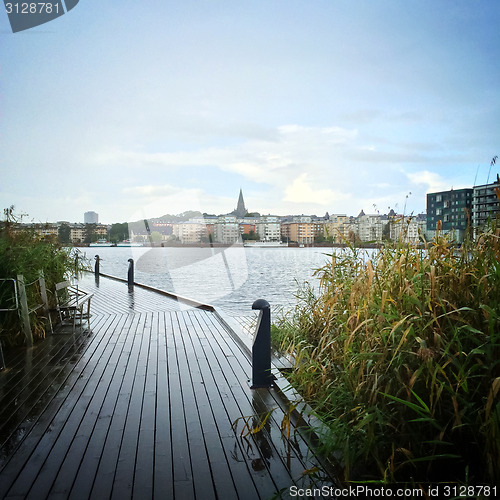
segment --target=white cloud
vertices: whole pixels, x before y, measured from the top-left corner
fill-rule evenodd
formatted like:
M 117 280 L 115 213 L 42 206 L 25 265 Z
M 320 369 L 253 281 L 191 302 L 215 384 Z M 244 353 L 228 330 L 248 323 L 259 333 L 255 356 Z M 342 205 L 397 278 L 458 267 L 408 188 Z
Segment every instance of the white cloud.
M 173 152 L 148 152 L 121 150 L 107 150 L 95 155 L 92 159 L 93 164 L 105 166 L 119 166 L 123 168 L 141 168 L 145 172 L 149 171 L 156 172 L 159 168 L 164 172 L 186 167 L 200 167 L 207 166 L 216 167 L 224 171 L 240 175 L 251 181 L 280 187 L 290 179 L 305 171 L 313 177 L 320 172 L 331 171 L 334 165 L 340 165 L 345 147 L 354 148 L 357 131 L 338 127 L 304 127 L 297 125 L 285 125 L 277 128 L 275 141 L 260 139 L 251 139 L 231 146 L 206 148 L 195 150 L 181 150 Z
M 304 173 L 293 180 L 294 181 L 285 188 L 285 195 L 283 201 L 301 204 L 317 204 L 323 206 L 329 206 L 334 200 L 345 199 L 347 196 L 335 192 L 331 189 L 322 189 L 312 185 L 308 178 L 308 173 Z
M 427 186 L 426 191 L 427 193 L 434 192 L 449 190 L 451 186 L 450 187 L 449 181 L 442 178 L 439 174 L 425 170 L 426 171 L 422 171 L 411 173 L 407 173 L 409 180 L 414 184 Z

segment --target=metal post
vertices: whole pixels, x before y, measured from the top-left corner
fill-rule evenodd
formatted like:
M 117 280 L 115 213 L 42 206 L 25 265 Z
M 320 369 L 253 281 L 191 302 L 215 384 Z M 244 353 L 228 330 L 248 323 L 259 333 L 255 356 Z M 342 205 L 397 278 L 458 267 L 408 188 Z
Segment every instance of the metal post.
M 48 325 L 50 329 L 51 333 L 53 333 L 53 329 L 50 315 L 50 311 L 49 306 L 43 270 L 39 270 L 39 281 L 40 293 L 43 304 L 43 309 L 46 320 L 46 325 Z
M 98 278 L 100 273 L 100 259 L 99 255 L 95 255 L 95 277 Z
M 28 310 L 26 291 L 25 287 L 24 278 L 22 275 L 17 275 L 17 279 L 18 283 L 20 300 L 21 312 L 21 317 L 22 319 L 24 332 L 27 340 L 28 346 L 33 346 L 33 339 L 30 325 L 29 314 L 29 308 Z
M 129 289 L 133 288 L 134 284 L 134 261 L 131 257 L 130 259 L 128 259 L 129 264 L 128 273 L 128 285 Z
M 259 318 L 252 348 L 252 389 L 270 387 L 273 383 L 273 376 L 271 372 L 271 344 L 270 329 L 271 325 L 270 312 L 270 306 L 268 302 L 263 299 L 257 299 L 252 306 L 252 310 L 261 310 Z

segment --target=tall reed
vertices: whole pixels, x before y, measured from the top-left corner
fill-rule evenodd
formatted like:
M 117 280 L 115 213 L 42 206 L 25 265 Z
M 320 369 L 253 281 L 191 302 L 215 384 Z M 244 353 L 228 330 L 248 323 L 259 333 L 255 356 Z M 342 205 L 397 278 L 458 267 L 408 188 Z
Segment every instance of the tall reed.
M 20 218 L 14 214 L 13 207 L 4 210 L 4 221 L 0 223 L 0 278 L 16 279 L 18 275 L 23 275 L 26 283 L 33 283 L 39 278 L 39 271 L 43 271 L 48 293 L 49 306 L 55 307 L 55 298 L 54 294 L 55 284 L 79 273 L 88 266 L 85 260 L 77 258 L 76 254 L 68 249 L 61 247 L 55 239 L 43 237 L 30 230 L 24 229 L 18 223 Z M 11 343 L 21 343 L 24 337 L 18 311 L 12 312 L 0 312 L 0 331 L 4 339 Z M 41 310 L 36 314 L 29 315 L 35 338 L 43 338 L 45 334 L 44 323 L 40 318 Z M 27 294 L 28 306 L 32 307 L 41 301 L 36 283 L 26 289 Z M 8 303 L 12 296 L 12 289 L 2 285 L 0 292 L 0 303 Z
M 500 230 L 495 228 L 484 232 L 473 242 L 469 237 L 460 248 L 448 238 L 438 234 L 433 242 L 421 248 L 400 243 L 382 248 L 372 259 L 365 262 L 356 255 L 357 249 L 330 255 L 329 263 L 317 271 L 321 289 L 316 297 L 309 286 L 301 291 L 299 305 L 291 316 L 281 318 L 274 333 L 278 334 L 282 347 L 293 354 L 296 364 L 290 379 L 329 426 L 328 446 L 340 459 L 343 480 L 420 481 L 498 482 L 500 478 Z

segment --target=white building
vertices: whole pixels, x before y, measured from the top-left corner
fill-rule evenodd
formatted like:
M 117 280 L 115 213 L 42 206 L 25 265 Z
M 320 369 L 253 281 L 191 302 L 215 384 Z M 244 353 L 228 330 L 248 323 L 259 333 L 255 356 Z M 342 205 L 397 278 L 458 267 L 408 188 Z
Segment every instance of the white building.
M 228 244 L 232 244 L 238 241 L 240 237 L 239 226 L 237 218 L 234 216 L 228 215 L 224 215 L 219 217 L 217 222 L 214 226 L 214 235 L 215 241 L 222 243 Z
M 357 221 L 357 234 L 361 241 L 367 242 L 370 241 L 381 241 L 383 236 L 383 230 L 387 220 L 382 218 L 382 216 L 375 214 L 363 214 L 358 216 Z
M 410 217 L 398 216 L 390 218 L 390 238 L 394 241 L 401 240 L 406 243 L 415 244 L 421 241 L 421 237 L 426 235 L 427 221 L 424 213 L 424 216 Z
M 98 224 L 98 215 L 97 213 L 92 211 L 89 211 L 84 213 L 84 223 L 87 224 Z
M 185 222 L 174 224 L 172 225 L 173 229 L 173 233 L 183 244 L 188 243 L 195 243 L 200 242 L 203 237 L 206 237 L 207 233 L 207 227 L 205 223 L 199 221 L 191 220 Z
M 259 221 L 255 224 L 257 233 L 261 241 L 281 241 L 281 228 L 280 219 L 276 216 L 262 216 Z

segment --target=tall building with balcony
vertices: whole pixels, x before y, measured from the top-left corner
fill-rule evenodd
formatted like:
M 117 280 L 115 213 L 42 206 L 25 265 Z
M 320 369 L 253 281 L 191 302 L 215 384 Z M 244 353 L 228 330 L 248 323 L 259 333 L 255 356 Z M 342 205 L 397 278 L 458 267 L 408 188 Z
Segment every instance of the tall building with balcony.
M 500 180 L 498 174 L 495 182 L 488 184 L 476 186 L 473 189 L 472 202 L 473 224 L 474 228 L 480 228 L 485 226 L 489 219 L 493 220 L 499 216 L 500 212 Z
M 473 189 L 469 188 L 445 191 L 427 194 L 427 221 L 426 225 L 428 238 L 435 232 L 439 223 L 440 229 L 443 233 L 454 233 L 457 241 L 461 242 L 464 238 L 466 230 L 470 224 L 470 216 L 473 209 Z

